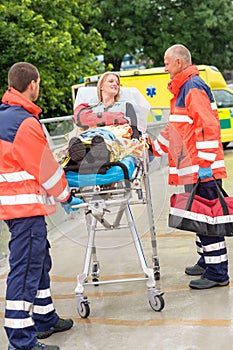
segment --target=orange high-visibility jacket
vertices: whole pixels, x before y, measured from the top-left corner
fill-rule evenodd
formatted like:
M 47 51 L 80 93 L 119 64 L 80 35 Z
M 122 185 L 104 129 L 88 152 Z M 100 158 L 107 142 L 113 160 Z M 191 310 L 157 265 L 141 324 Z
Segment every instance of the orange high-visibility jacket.
M 16 90 L 11 88 L 5 92 L 2 100 L 3 104 L 0 107 L 0 180 L 0 220 L 43 215 L 48 215 L 56 211 L 55 201 L 65 202 L 69 198 L 70 194 L 67 182 L 63 170 L 55 160 L 49 146 L 38 117 L 41 109 Z
M 204 168 L 212 166 L 213 175 L 218 179 L 226 178 L 226 171 L 224 163 L 224 154 L 222 144 L 220 138 L 220 125 L 216 105 L 211 90 L 207 85 L 199 76 L 199 72 L 196 66 L 193 65 L 188 67 L 183 71 L 175 76 L 168 85 L 168 89 L 175 96 L 171 99 L 170 106 L 170 114 L 168 123 L 165 128 L 161 131 L 154 143 L 154 155 L 159 156 L 168 152 L 169 172 L 169 177 L 168 181 L 170 185 L 180 185 L 196 183 L 198 176 L 198 170 L 200 166 Z

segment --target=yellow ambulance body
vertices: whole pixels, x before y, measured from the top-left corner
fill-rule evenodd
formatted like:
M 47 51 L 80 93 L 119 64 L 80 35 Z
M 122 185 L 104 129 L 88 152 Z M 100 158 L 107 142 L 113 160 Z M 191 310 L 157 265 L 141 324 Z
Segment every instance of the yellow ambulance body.
M 148 124 L 153 123 L 153 124 L 161 121 L 164 110 L 169 110 L 170 100 L 172 96 L 168 90 L 167 87 L 170 77 L 168 73 L 164 72 L 164 67 L 155 67 L 155 68 L 125 71 L 119 71 L 121 86 L 130 87 L 136 87 L 149 102 L 151 106 L 151 113 L 148 119 Z M 218 107 L 221 131 L 221 139 L 224 146 L 233 141 L 233 91 L 227 87 L 227 85 L 220 71 L 216 67 L 204 65 L 199 65 L 198 67 L 201 77 L 211 88 Z M 97 85 L 98 80 L 101 75 L 94 75 L 96 76 L 85 77 L 81 83 L 73 86 L 72 87 L 73 100 L 74 99 L 78 88 L 81 86 L 93 86 Z

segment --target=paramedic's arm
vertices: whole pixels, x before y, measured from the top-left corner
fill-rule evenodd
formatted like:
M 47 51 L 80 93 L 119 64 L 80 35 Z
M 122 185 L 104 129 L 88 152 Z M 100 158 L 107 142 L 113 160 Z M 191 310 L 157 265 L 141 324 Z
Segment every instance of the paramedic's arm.
M 163 128 L 165 129 L 162 129 L 157 138 L 152 144 L 153 155 L 156 156 L 161 156 L 164 154 L 168 153 L 169 145 L 169 124 L 168 124 Z
M 216 110 L 212 109 L 209 98 L 206 93 L 202 90 L 195 88 L 187 95 L 186 100 L 189 115 L 193 121 L 195 126 L 196 146 L 198 153 L 198 163 L 200 167 L 206 168 L 210 167 L 215 160 L 217 155 L 220 144 L 220 125 L 217 112 L 217 107 Z
M 13 149 L 15 156 L 21 168 L 28 172 L 30 174 L 34 176 L 40 186 L 43 187 L 46 192 L 54 197 L 56 201 L 63 202 L 68 200 L 70 196 L 67 180 L 66 180 L 64 171 L 56 161 L 53 155 L 43 131 L 43 130 L 38 120 L 34 117 L 30 117 L 23 121 L 17 132 L 14 142 L 14 149 Z M 38 186 L 38 191 L 40 190 Z

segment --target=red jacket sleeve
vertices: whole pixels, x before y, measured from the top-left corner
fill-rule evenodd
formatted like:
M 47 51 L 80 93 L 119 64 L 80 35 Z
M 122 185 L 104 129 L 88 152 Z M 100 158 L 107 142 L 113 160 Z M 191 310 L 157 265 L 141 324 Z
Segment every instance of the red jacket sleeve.
M 188 94 L 186 98 L 186 104 L 189 116 L 193 120 L 195 132 L 196 143 L 196 147 L 198 151 L 198 163 L 200 167 L 209 167 L 215 160 L 218 153 L 219 147 L 222 147 L 220 137 L 220 125 L 218 117 L 217 108 L 212 106 L 209 101 L 209 98 L 203 90 L 193 88 Z

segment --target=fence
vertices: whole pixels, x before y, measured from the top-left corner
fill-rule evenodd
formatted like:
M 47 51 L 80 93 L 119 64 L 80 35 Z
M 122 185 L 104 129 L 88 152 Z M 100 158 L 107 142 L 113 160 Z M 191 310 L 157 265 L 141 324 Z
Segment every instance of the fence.
M 66 142 L 65 134 L 66 134 L 73 130 L 74 127 L 72 119 L 72 115 L 66 116 L 51 118 L 41 119 L 40 121 L 42 124 L 45 133 L 51 148 L 53 150 L 59 147 Z M 169 108 L 157 106 L 155 107 L 151 107 L 148 125 L 147 130 L 153 140 L 156 138 L 161 130 L 167 123 L 169 116 Z

